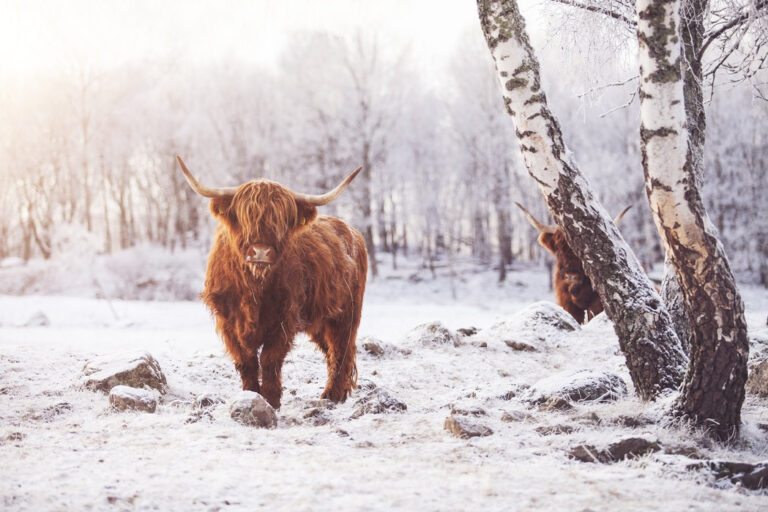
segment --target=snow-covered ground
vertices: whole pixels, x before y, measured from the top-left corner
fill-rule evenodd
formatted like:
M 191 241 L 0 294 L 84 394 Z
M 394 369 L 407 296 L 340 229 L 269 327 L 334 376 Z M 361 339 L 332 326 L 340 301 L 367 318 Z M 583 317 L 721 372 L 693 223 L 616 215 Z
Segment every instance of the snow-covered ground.
M 359 337 L 370 336 L 402 349 L 375 357 L 358 348 L 359 382 L 375 384 L 406 404 L 408 411 L 351 417 L 364 390 L 357 390 L 344 405 L 317 409 L 326 374 L 322 356 L 306 338 L 299 338 L 284 367 L 284 395 L 277 428 L 270 430 L 243 426 L 230 419 L 228 402 L 239 392 L 239 380 L 215 333 L 211 317 L 199 302 L 111 301 L 60 296 L 0 296 L 0 507 L 4 510 L 417 510 L 719 510 L 768 510 L 768 493 L 740 488 L 705 471 L 687 469 L 698 460 L 671 452 L 696 452 L 705 459 L 753 462 L 768 460 L 768 434 L 757 426 L 768 421 L 768 401 L 749 396 L 744 407 L 743 437 L 730 449 L 710 443 L 702 436 L 649 421 L 662 417 L 664 404 L 637 401 L 610 323 L 599 319 L 576 331 L 529 330 L 514 315 L 532 302 L 550 298 L 545 271 L 524 269 L 511 273 L 504 287 L 497 286 L 493 272 L 465 272 L 455 280 L 391 271 L 369 285 Z M 81 389 L 83 364 L 95 357 L 147 350 L 159 361 L 171 388 L 154 413 L 111 412 L 106 394 Z M 610 403 L 582 403 L 567 411 L 546 411 L 525 401 L 527 387 L 558 372 L 583 369 L 613 372 L 624 378 L 630 389 L 629 396 Z M 566 456 L 574 445 L 588 443 L 599 447 L 628 436 L 653 438 L 671 450 L 611 464 L 581 463 Z M 450 329 L 477 327 L 481 332 L 458 345 L 423 346 L 409 332 L 415 325 L 438 320 Z M 493 335 L 498 320 L 536 334 L 537 351 L 514 350 Z M 768 296 L 765 289 L 743 287 L 751 331 L 765 330 Z M 493 435 L 460 440 L 443 428 L 453 409 L 453 416 L 491 428 Z M 218 394 L 226 403 L 212 407 L 209 415 L 195 416 L 191 403 L 200 393 Z

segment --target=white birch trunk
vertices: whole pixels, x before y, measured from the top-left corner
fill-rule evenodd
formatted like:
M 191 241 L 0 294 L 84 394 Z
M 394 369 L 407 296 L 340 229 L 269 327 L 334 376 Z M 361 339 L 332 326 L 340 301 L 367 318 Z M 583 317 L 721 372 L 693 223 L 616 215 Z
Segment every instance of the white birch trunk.
M 582 262 L 585 270 L 604 305 L 606 313 L 613 322 L 634 384 L 641 397 L 653 398 L 662 390 L 676 388 L 680 381 L 685 358 L 667 312 L 644 272 L 607 213 L 595 199 L 588 183 L 578 170 L 572 155 L 565 146 L 559 124 L 549 109 L 539 79 L 539 66 L 525 31 L 525 23 L 514 0 L 478 0 L 480 19 L 487 42 L 495 62 L 507 111 L 512 116 L 528 172 L 536 180 L 554 218 L 563 230 L 569 245 Z
M 738 432 L 747 371 L 748 345 L 743 305 L 725 254 L 702 203 L 693 159 L 689 157 L 689 137 L 686 119 L 681 62 L 679 0 L 637 0 L 640 75 L 641 121 L 641 147 L 647 194 L 654 219 L 679 283 L 690 322 L 690 362 L 676 410 L 677 415 L 695 424 L 707 427 L 719 438 L 725 440 Z

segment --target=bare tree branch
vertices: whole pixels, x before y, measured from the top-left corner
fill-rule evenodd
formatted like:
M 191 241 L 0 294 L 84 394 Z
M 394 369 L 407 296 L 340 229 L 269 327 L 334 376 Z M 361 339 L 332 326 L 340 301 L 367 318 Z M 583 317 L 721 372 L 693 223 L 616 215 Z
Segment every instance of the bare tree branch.
M 637 24 L 635 20 L 628 17 L 620 12 L 608 8 L 603 6 L 595 5 L 576 0 L 551 0 L 554 2 L 568 6 L 591 12 L 598 13 L 622 22 L 626 24 L 630 28 L 635 29 Z M 626 8 L 627 4 L 621 1 L 616 2 Z
M 716 40 L 724 33 L 730 29 L 742 24 L 750 20 L 764 16 L 768 14 L 768 0 L 757 0 L 754 5 L 754 9 L 750 9 L 744 12 L 727 22 L 723 25 L 705 35 L 706 39 L 702 46 L 699 55 L 699 59 L 701 59 L 711 43 Z

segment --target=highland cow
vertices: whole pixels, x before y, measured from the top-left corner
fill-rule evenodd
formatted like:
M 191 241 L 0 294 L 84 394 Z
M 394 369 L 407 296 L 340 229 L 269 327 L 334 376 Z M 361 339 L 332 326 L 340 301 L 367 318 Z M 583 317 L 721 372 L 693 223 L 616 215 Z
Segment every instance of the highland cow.
M 534 217 L 519 203 L 515 203 L 524 213 L 529 221 L 540 233 L 538 241 L 545 248 L 555 257 L 554 284 L 556 302 L 576 319 L 581 324 L 585 323 L 604 310 L 603 305 L 598 295 L 594 290 L 591 282 L 583 269 L 582 263 L 569 246 L 561 229 L 556 225 L 545 225 L 541 223 Z M 625 208 L 613 221 L 616 226 L 631 207 L 631 205 Z
M 360 233 L 338 218 L 318 215 L 317 208 L 336 199 L 359 172 L 359 167 L 333 190 L 323 195 L 307 195 L 294 192 L 274 182 L 260 179 L 229 188 L 211 188 L 201 185 L 177 155 L 177 160 L 191 188 L 200 195 L 211 199 L 210 210 L 219 222 L 208 261 L 203 300 L 215 317 L 217 329 L 241 377 L 243 389 L 258 392 L 276 409 L 280 406 L 282 391 L 281 374 L 284 360 L 297 334 L 304 331 L 323 353 L 327 364 L 327 382 L 321 397 L 342 403 L 356 385 L 356 334 L 360 320 L 367 270 L 367 254 L 364 239 Z

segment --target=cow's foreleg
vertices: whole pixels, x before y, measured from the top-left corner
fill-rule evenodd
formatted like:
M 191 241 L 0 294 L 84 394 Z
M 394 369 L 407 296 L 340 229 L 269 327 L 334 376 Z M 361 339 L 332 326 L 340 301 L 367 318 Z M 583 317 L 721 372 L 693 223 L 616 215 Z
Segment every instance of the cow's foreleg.
M 261 353 L 262 381 L 262 395 L 275 409 L 279 408 L 281 404 L 282 386 L 282 367 L 286 356 L 290 348 L 290 342 L 280 340 L 273 343 L 268 343 L 263 346 Z

